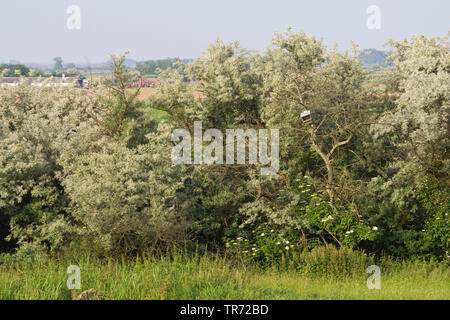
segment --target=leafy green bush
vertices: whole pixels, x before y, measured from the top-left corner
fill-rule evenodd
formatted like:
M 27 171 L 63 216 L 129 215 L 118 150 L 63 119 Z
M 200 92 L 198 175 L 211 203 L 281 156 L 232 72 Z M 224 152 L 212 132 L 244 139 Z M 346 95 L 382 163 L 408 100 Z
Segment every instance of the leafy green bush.
M 13 88 L 0 88 L 0 203 L 0 213 L 8 218 L 1 220 L 6 239 L 18 244 L 19 248 L 31 246 L 44 247 L 51 251 L 60 250 L 82 239 L 89 239 L 88 245 L 104 252 L 132 252 L 144 248 L 165 246 L 186 238 L 184 217 L 174 205 L 174 193 L 183 182 L 183 167 L 173 167 L 170 161 L 170 127 L 161 125 L 158 132 L 151 118 L 142 115 L 135 100 L 136 95 L 128 91 L 125 81 L 129 80 L 122 64 L 123 57 L 116 62 L 115 76 L 122 81 L 115 90 L 115 100 L 101 98 L 110 95 L 102 89 L 87 96 L 83 89 L 69 88 L 38 88 L 23 83 Z
M 30 243 L 25 243 L 20 246 L 14 253 L 6 253 L 0 254 L 0 264 L 11 265 L 19 264 L 22 265 L 38 265 L 41 263 L 47 262 L 49 257 L 47 253 L 47 248 L 34 242 Z
M 393 63 L 388 74 L 395 85 L 398 97 L 394 108 L 385 112 L 371 129 L 375 145 L 385 146 L 387 163 L 380 169 L 380 173 L 369 182 L 370 218 L 383 227 L 384 231 L 383 235 L 376 244 L 377 250 L 384 250 L 390 254 L 405 257 L 447 259 L 448 255 L 449 213 L 449 186 L 450 161 L 448 156 L 450 100 L 450 57 L 448 38 L 414 36 L 409 40 L 390 43 L 395 48 L 391 56 Z
M 33 87 L 23 83 L 13 88 L 0 88 L 0 158 L 0 212 L 9 218 L 2 221 L 8 224 L 9 235 L 8 238 L 21 245 L 31 241 L 44 244 L 52 250 L 67 244 L 68 239 L 66 235 L 72 234 L 75 230 L 68 224 L 67 205 L 69 200 L 64 193 L 59 176 L 62 169 L 58 162 L 61 150 L 67 140 L 67 131 L 81 121 L 86 121 L 84 114 L 79 112 L 82 105 L 89 103 L 90 98 L 81 95 L 73 90 L 63 89 L 41 88 Z

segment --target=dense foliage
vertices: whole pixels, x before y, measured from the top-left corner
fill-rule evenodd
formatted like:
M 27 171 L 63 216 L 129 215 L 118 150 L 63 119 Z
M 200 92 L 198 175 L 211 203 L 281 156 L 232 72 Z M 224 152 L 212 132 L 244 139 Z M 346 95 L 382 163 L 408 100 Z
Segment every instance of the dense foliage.
M 160 71 L 161 84 L 147 101 L 138 100 L 139 89 L 127 89 L 137 74 L 124 67 L 125 56 L 112 57 L 113 72 L 105 87 L 97 90 L 41 88 L 24 85 L 0 90 L 0 245 L 2 251 L 63 250 L 71 245 L 107 254 L 123 252 L 132 253 L 150 249 L 164 249 L 175 244 L 196 243 L 219 249 L 227 248 L 250 260 L 266 263 L 298 257 L 302 252 L 329 244 L 406 257 L 447 259 L 450 241 L 449 162 L 448 156 L 449 138 L 450 53 L 448 39 L 416 37 L 409 41 L 393 42 L 392 65 L 381 71 L 367 71 L 358 59 L 360 55 L 356 47 L 344 53 L 326 47 L 312 36 L 289 32 L 276 34 L 271 47 L 262 53 L 247 51 L 236 42 L 228 44 L 216 40 L 200 58 L 188 63 L 176 62 L 173 67 Z M 280 129 L 280 169 L 277 175 L 261 176 L 259 164 L 227 165 L 174 165 L 171 160 L 173 129 L 182 128 L 193 132 L 193 123 L 201 119 L 204 129 Z M 153 109 L 166 112 L 165 120 L 158 123 L 150 116 Z M 300 113 L 307 110 L 312 112 L 312 125 L 301 122 Z
M 30 72 L 30 69 L 24 65 L 20 64 L 0 64 L 0 75 L 3 77 L 11 77 L 24 76 L 28 76 Z

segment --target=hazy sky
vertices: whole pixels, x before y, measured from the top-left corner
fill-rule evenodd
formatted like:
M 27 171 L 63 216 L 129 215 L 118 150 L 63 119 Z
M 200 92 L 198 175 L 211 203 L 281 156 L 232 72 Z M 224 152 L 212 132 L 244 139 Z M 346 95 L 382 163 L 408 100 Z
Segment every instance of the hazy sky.
M 239 40 L 245 48 L 262 50 L 268 46 L 275 30 L 282 32 L 289 26 L 324 39 L 327 46 L 338 42 L 341 48 L 347 48 L 352 40 L 360 44 L 361 48 L 383 48 L 383 44 L 390 38 L 401 39 L 417 34 L 445 36 L 450 29 L 450 0 L 444 0 L 219 0 L 123 0 L 2 0 L 0 4 L 0 61 L 18 60 L 24 62 L 50 62 L 56 56 L 61 56 L 65 62 L 98 62 L 107 60 L 110 53 L 120 53 L 130 49 L 130 58 L 141 60 L 170 57 L 193 58 L 199 56 L 216 37 L 226 41 Z M 381 30 L 369 30 L 365 23 L 369 17 L 365 10 L 371 5 L 377 5 L 381 10 Z M 80 7 L 81 29 L 68 30 L 67 21 L 70 15 L 66 11 L 71 4 Z

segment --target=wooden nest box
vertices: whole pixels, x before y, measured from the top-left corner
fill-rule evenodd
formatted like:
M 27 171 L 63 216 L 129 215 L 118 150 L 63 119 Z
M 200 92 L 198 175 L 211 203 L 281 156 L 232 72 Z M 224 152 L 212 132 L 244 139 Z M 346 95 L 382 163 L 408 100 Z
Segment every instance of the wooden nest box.
M 302 115 L 300 115 L 304 123 L 307 124 L 312 122 L 311 113 L 310 109 L 305 111 L 300 114 Z

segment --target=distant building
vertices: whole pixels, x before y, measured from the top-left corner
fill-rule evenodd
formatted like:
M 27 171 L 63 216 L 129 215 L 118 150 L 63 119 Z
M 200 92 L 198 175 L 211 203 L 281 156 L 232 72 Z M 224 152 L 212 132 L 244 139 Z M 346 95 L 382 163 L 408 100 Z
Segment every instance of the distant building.
M 77 77 L 64 77 L 60 78 L 52 77 L 47 78 L 45 77 L 4 77 L 0 79 L 0 86 L 14 86 L 23 81 L 24 81 L 31 85 L 36 86 L 75 86 L 77 83 Z

